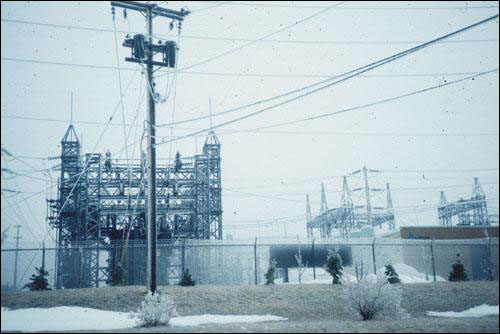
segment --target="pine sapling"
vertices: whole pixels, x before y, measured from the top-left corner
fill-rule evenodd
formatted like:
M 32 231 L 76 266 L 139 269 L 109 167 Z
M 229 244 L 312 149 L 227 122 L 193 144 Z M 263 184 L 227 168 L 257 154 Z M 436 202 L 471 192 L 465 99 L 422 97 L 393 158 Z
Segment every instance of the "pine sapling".
M 32 282 L 26 284 L 23 288 L 24 289 L 30 289 L 28 290 L 33 291 L 52 290 L 48 287 L 49 285 L 47 278 L 49 274 L 46 270 L 44 266 L 40 267 L 42 268 L 35 268 L 37 273 L 38 274 L 33 274 L 31 278 L 30 279 Z
M 192 279 L 191 274 L 190 274 L 188 269 L 187 269 L 182 272 L 182 276 L 180 281 L 178 285 L 183 286 L 193 286 L 195 285 L 195 281 Z
M 388 264 L 386 265 L 385 266 L 385 275 L 387 279 L 387 281 L 391 284 L 401 283 L 401 279 L 400 281 L 399 276 L 397 273 L 395 269 L 392 265 Z
M 264 276 L 265 276 L 266 281 L 265 284 L 268 285 L 274 284 L 275 277 L 275 273 L 277 262 L 274 258 L 271 262 L 270 266 Z
M 466 272 L 464 266 L 461 262 L 459 253 L 457 253 L 457 258 L 456 262 L 452 265 L 452 270 L 449 275 L 449 281 L 468 281 L 467 273 Z
M 335 284 L 341 284 L 341 278 L 343 274 L 343 266 L 342 259 L 339 253 L 339 248 L 337 247 L 336 246 L 335 250 L 328 250 L 327 259 L 327 261 L 324 267 L 325 271 L 327 271 L 332 277 L 332 283 Z

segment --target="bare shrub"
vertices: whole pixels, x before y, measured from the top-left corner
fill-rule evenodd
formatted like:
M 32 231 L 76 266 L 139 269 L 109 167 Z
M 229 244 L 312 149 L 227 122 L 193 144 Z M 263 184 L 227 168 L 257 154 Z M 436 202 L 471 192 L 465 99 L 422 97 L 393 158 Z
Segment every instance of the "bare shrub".
M 342 288 L 342 296 L 350 310 L 361 316 L 363 320 L 370 320 L 376 318 L 395 319 L 408 317 L 407 313 L 401 306 L 401 291 L 400 287 L 389 284 L 385 279 L 378 277 L 375 279 L 368 279 L 366 276 L 357 283 L 344 281 Z
M 131 312 L 130 318 L 138 318 L 138 325 L 142 327 L 149 327 L 161 325 L 168 325 L 171 318 L 178 315 L 175 306 L 174 301 L 167 295 L 158 292 L 154 294 L 148 293 L 138 309 L 136 313 Z
M 302 277 L 307 268 L 308 263 L 304 264 L 303 261 L 300 248 L 299 246 L 299 250 L 298 254 L 295 254 L 294 256 L 298 264 L 298 274 L 299 284 L 303 283 L 302 282 Z
M 355 273 L 357 281 L 359 282 L 366 279 L 369 273 L 365 272 L 364 262 L 362 261 L 358 261 L 354 263 Z

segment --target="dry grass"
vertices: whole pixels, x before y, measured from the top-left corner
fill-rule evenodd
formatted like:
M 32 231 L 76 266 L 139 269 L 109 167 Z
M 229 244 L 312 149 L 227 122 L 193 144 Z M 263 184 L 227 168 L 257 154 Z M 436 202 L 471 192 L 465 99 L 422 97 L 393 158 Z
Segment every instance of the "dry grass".
M 499 305 L 498 282 L 438 282 L 430 284 L 402 284 L 403 296 L 402 306 L 411 314 L 412 319 L 401 321 L 360 321 L 350 314 L 340 298 L 340 286 L 322 284 L 262 286 L 205 286 L 185 287 L 173 286 L 161 287 L 160 291 L 168 293 L 174 298 L 180 315 L 215 314 L 239 314 L 244 315 L 271 314 L 286 317 L 291 321 L 283 322 L 236 325 L 209 325 L 190 328 L 168 328 L 169 332 L 191 331 L 220 332 L 244 331 L 259 332 L 383 332 L 498 332 L 498 319 L 494 317 L 471 319 L 442 319 L 426 317 L 425 311 L 458 311 L 482 304 Z M 134 286 L 96 289 L 73 289 L 42 292 L 1 292 L 1 305 L 12 309 L 29 307 L 78 306 L 119 311 L 132 311 L 138 307 L 145 294 L 145 287 Z M 132 332 L 150 331 L 145 329 L 131 329 Z M 163 330 L 157 327 L 150 332 Z

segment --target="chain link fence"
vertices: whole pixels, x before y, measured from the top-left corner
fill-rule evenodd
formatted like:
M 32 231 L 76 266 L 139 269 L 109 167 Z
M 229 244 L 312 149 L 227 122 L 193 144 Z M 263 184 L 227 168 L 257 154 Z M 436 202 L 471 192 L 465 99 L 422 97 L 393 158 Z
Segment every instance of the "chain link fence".
M 184 270 L 188 269 L 197 284 L 238 285 L 261 284 L 265 282 L 264 276 L 273 258 L 277 261 L 277 282 L 297 283 L 298 265 L 294 255 L 300 252 L 307 268 L 305 278 L 310 283 L 314 282 L 325 283 L 330 279 L 323 269 L 329 249 L 338 249 L 344 262 L 344 272 L 346 276 L 355 276 L 354 266 L 362 264 L 366 274 L 383 274 L 384 266 L 390 264 L 399 268 L 402 281 L 432 281 L 447 280 L 452 266 L 458 258 L 465 267 L 469 280 L 499 280 L 499 238 L 456 240 L 359 239 L 347 240 L 289 240 L 197 240 L 157 241 L 157 280 L 159 285 L 170 285 L 178 283 Z M 113 268 L 122 261 L 122 243 L 112 243 L 107 246 L 93 246 L 84 244 L 68 249 L 58 249 L 53 245 L 45 248 L 45 261 L 43 257 L 44 250 L 38 247 L 26 248 L 1 248 L 1 278 L 2 290 L 22 288 L 44 261 L 51 287 L 73 287 L 109 286 Z M 124 255 L 122 285 L 146 285 L 147 246 L 144 241 L 129 242 Z M 58 273 L 56 269 L 58 258 L 63 260 Z

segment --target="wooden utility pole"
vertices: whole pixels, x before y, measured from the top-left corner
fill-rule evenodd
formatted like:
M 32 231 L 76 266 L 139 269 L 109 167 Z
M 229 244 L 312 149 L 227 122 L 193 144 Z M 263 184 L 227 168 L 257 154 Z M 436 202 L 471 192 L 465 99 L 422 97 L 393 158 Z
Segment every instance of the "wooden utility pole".
M 13 238 L 16 240 L 15 261 L 14 266 L 14 279 L 13 286 L 15 290 L 17 287 L 17 280 L 18 262 L 18 258 L 19 244 L 19 240 L 21 237 L 19 236 L 19 232 L 21 225 L 17 224 L 19 225 L 15 225 L 16 231 L 17 229 L 16 235 L 17 236 Z
M 157 236 L 156 229 L 156 174 L 155 119 L 155 108 L 154 91 L 152 91 L 154 87 L 153 82 L 153 67 L 152 63 L 153 58 L 151 46 L 152 45 L 153 23 L 153 17 L 151 8 L 148 8 L 147 14 L 149 43 L 148 50 L 147 79 L 151 89 L 148 95 L 147 132 L 147 219 L 147 237 L 148 241 L 147 252 L 148 256 L 147 269 L 147 285 L 153 295 L 156 291 L 156 240 Z
M 42 257 L 42 269 L 45 270 L 45 252 L 46 254 L 45 245 L 43 242 Z
M 126 39 L 123 45 L 132 49 L 132 57 L 124 59 L 128 61 L 147 65 L 147 84 L 149 89 L 148 100 L 147 127 L 147 213 L 146 217 L 147 227 L 147 254 L 148 258 L 147 265 L 147 286 L 149 291 L 154 294 L 157 286 L 156 275 L 156 215 L 157 211 L 156 194 L 156 167 L 155 112 L 155 88 L 153 75 L 154 69 L 154 65 L 164 67 L 175 67 L 177 45 L 171 41 L 163 43 L 153 44 L 153 18 L 157 16 L 166 17 L 179 22 L 179 29 L 184 17 L 190 13 L 186 10 L 176 11 L 160 7 L 154 3 L 143 3 L 132 1 L 111 1 L 112 8 L 117 7 L 138 11 L 146 17 L 148 29 L 146 42 L 144 36 L 139 34 L 130 39 Z M 155 61 L 154 57 L 157 53 L 163 56 L 161 61 Z

